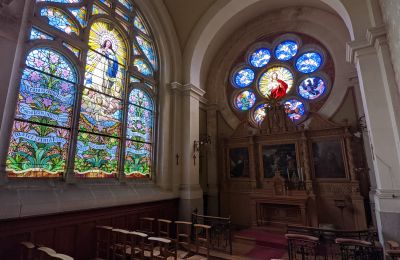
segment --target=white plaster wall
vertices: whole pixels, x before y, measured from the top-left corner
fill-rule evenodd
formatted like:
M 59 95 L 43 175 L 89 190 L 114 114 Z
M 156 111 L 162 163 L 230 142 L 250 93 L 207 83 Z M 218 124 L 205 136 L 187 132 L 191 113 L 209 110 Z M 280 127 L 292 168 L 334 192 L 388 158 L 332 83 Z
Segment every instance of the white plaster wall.
M 382 13 L 386 24 L 386 28 L 388 35 L 388 41 L 390 48 L 392 60 L 396 78 L 397 86 L 400 86 L 400 31 L 399 27 L 400 23 L 400 0 L 380 0 L 381 8 Z

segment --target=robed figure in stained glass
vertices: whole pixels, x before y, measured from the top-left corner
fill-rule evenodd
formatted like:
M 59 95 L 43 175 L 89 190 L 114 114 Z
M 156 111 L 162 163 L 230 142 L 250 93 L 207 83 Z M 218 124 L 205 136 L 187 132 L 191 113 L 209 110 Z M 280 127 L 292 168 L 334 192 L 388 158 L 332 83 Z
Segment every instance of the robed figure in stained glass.
M 278 74 L 277 73 L 273 73 L 271 77 L 271 83 L 269 83 L 274 85 L 271 91 L 271 97 L 275 99 L 280 99 L 284 97 L 288 88 L 288 84 L 282 80 L 278 78 Z
M 88 71 L 92 76 L 88 77 L 86 83 L 87 85 L 94 84 L 102 86 L 102 92 L 107 94 L 111 94 L 114 83 L 115 83 L 119 67 L 114 49 L 112 43 L 108 38 L 102 44 L 100 49 L 95 52 L 90 52 L 90 57 L 88 57 L 88 64 L 90 64 Z M 120 92 L 116 88 L 115 91 Z M 97 76 L 102 74 L 102 77 Z

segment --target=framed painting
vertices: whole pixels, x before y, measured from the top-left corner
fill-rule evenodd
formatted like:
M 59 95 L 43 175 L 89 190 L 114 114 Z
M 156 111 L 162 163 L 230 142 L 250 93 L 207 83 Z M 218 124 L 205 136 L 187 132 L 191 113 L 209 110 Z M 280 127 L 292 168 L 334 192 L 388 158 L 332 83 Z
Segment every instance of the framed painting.
M 334 140 L 320 140 L 312 142 L 312 154 L 314 170 L 314 174 L 316 178 L 347 178 L 346 172 L 344 152 L 342 142 L 338 139 Z
M 262 156 L 263 174 L 264 178 L 270 178 L 274 177 L 277 172 L 283 177 L 290 180 L 292 178 L 301 178 L 298 174 L 296 144 L 292 143 L 290 144 L 268 144 L 262 146 Z
M 236 148 L 230 148 L 229 151 L 229 167 L 230 177 L 234 178 L 239 177 L 249 177 L 249 152 L 247 147 L 240 147 Z

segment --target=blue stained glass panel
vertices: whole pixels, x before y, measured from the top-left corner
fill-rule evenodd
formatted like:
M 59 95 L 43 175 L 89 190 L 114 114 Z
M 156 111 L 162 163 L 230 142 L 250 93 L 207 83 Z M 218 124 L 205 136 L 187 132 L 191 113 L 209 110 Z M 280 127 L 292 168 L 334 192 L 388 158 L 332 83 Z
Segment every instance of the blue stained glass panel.
M 286 61 L 291 59 L 292 58 L 296 55 L 298 50 L 298 46 L 296 42 L 288 40 L 281 43 L 276 47 L 275 51 L 275 55 L 278 60 Z
M 122 5 L 130 11 L 134 10 L 133 9 L 133 6 L 131 2 L 126 0 L 118 0 Z
M 79 30 L 71 18 L 66 15 L 63 11 L 57 8 L 51 7 L 45 7 L 40 10 L 40 15 L 48 18 L 48 24 L 53 27 L 59 30 L 68 34 L 70 34 L 74 33 L 77 35 L 79 34 Z
M 298 58 L 296 62 L 296 66 L 297 70 L 303 73 L 311 73 L 315 71 L 321 66 L 322 62 L 322 58 L 320 54 L 315 52 L 308 52 L 303 54 Z
M 142 32 L 148 35 L 148 32 L 144 25 L 143 21 L 142 20 L 139 16 L 135 16 L 134 21 L 134 26 Z
M 111 8 L 111 2 L 110 4 L 109 0 L 100 0 L 100 2 L 101 2 L 107 6 L 107 7 Z
M 130 83 L 135 83 L 140 82 L 140 79 L 137 78 L 133 76 L 130 76 Z
M 38 70 L 58 77 L 71 82 L 75 83 L 77 79 L 75 73 L 72 69 L 73 66 L 61 55 L 49 49 L 35 49 L 29 53 L 26 59 L 26 65 L 30 67 Z
M 233 77 L 235 87 L 236 86 L 242 88 L 249 86 L 253 81 L 255 76 L 254 71 L 249 68 L 244 68 L 246 69 L 242 69 L 236 72 Z
M 149 42 L 142 37 L 138 35 L 136 38 L 138 44 L 141 49 L 152 65 L 155 70 L 156 68 L 156 58 L 153 47 L 152 46 Z
M 30 40 L 42 39 L 47 40 L 54 40 L 54 37 L 50 36 L 50 35 L 43 32 L 35 28 L 33 28 L 31 29 Z
M 266 48 L 260 48 L 252 53 L 250 57 L 250 63 L 255 67 L 260 68 L 265 66 L 270 61 L 271 55 L 270 50 Z
M 86 8 L 84 7 L 80 8 L 70 8 L 68 9 L 75 17 L 83 28 L 84 27 L 87 25 L 86 18 Z
M 312 100 L 316 99 L 325 93 L 326 87 L 326 85 L 323 79 L 319 77 L 311 77 L 304 79 L 301 83 L 298 88 L 298 91 L 301 97 L 305 99 Z
M 107 12 L 103 10 L 103 9 L 98 6 L 94 4 L 93 3 L 92 11 L 92 15 L 103 14 L 107 14 Z
M 134 60 L 134 64 L 133 64 L 137 69 L 139 72 L 145 76 L 151 76 L 153 75 L 153 71 L 151 69 L 143 59 L 138 58 Z
M 249 109 L 253 107 L 256 101 L 256 97 L 254 93 L 253 92 L 249 90 L 245 90 L 245 91 L 240 92 L 237 96 L 235 100 L 235 104 L 237 108 L 243 111 L 249 110 Z
M 289 118 L 293 121 L 297 121 L 301 119 L 304 115 L 306 111 L 305 109 L 305 105 L 300 101 L 296 99 L 290 99 L 284 102 L 285 111 Z

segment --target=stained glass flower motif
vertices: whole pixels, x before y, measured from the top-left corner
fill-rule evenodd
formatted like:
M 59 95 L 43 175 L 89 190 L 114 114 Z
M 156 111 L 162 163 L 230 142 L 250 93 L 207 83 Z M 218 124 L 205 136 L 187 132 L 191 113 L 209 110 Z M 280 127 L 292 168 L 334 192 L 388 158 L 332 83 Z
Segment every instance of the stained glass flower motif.
M 293 85 L 293 75 L 290 70 L 284 67 L 272 67 L 262 74 L 259 80 L 258 87 L 262 95 L 267 98 L 273 97 L 274 98 L 281 98 L 285 96 L 291 89 Z
M 246 90 L 241 92 L 236 96 L 235 103 L 236 107 L 241 110 L 244 111 L 248 110 L 253 107 L 256 101 L 256 97 L 254 93 L 253 92 L 249 90 Z
M 142 37 L 138 35 L 137 34 L 136 39 L 138 44 L 141 49 L 150 62 L 154 69 L 156 69 L 157 65 L 156 62 L 156 58 L 153 47 L 152 46 L 150 42 L 146 40 Z
M 26 59 L 26 65 L 37 70 L 53 75 L 71 82 L 75 83 L 77 79 L 75 73 L 72 69 L 72 65 L 64 57 L 57 53 L 49 49 L 35 49 L 29 53 Z
M 31 29 L 30 40 L 42 39 L 45 40 L 54 40 L 54 37 L 35 28 L 33 28 Z
M 119 145 L 119 139 L 115 138 L 85 133 L 78 133 L 77 149 L 75 160 L 75 172 L 77 177 L 92 178 L 107 178 L 114 177 L 117 173 L 118 167 Z
M 304 115 L 306 111 L 305 109 L 305 105 L 300 101 L 296 99 L 290 99 L 284 102 L 285 111 L 289 118 L 293 121 L 297 121 L 301 119 Z
M 40 10 L 40 15 L 48 18 L 48 24 L 53 27 L 59 30 L 68 34 L 70 34 L 74 33 L 77 35 L 79 34 L 79 30 L 77 26 L 70 17 L 61 10 L 57 8 L 51 7 L 45 7 Z
M 259 105 L 254 111 L 253 117 L 254 117 L 255 122 L 257 122 L 257 124 L 260 124 L 264 119 L 266 115 L 266 109 L 269 105 L 266 103 Z
M 255 75 L 253 70 L 249 68 L 245 68 L 236 72 L 233 76 L 234 84 L 236 87 L 243 88 L 248 86 L 253 82 Z
M 151 156 L 152 152 L 152 145 L 147 143 L 137 142 L 128 140 L 126 143 L 126 152 L 125 159 L 124 172 L 127 178 L 142 178 L 150 176 L 151 170 L 152 160 Z
M 149 110 L 153 110 L 152 107 L 153 107 L 151 99 L 148 94 L 141 90 L 137 89 L 133 89 L 130 94 L 129 97 L 129 103 L 142 107 Z
M 322 62 L 322 58 L 320 54 L 316 52 L 308 52 L 303 54 L 298 58 L 296 62 L 296 66 L 297 70 L 303 73 L 311 73 L 315 71 L 321 66 Z
M 313 100 L 318 98 L 324 94 L 326 89 L 326 85 L 323 79 L 319 77 L 310 77 L 303 80 L 298 87 L 298 92 L 303 99 Z
M 250 63 L 255 67 L 259 68 L 263 67 L 269 63 L 271 56 L 270 50 L 266 48 L 261 48 L 256 50 L 250 55 Z
M 136 58 L 133 63 L 133 64 L 139 72 L 145 76 L 152 76 L 153 73 L 151 69 L 143 59 L 137 58 Z
M 298 46 L 296 42 L 294 41 L 289 40 L 281 43 L 276 47 L 275 51 L 275 55 L 278 60 L 287 61 L 294 57 L 297 54 L 298 50 Z

